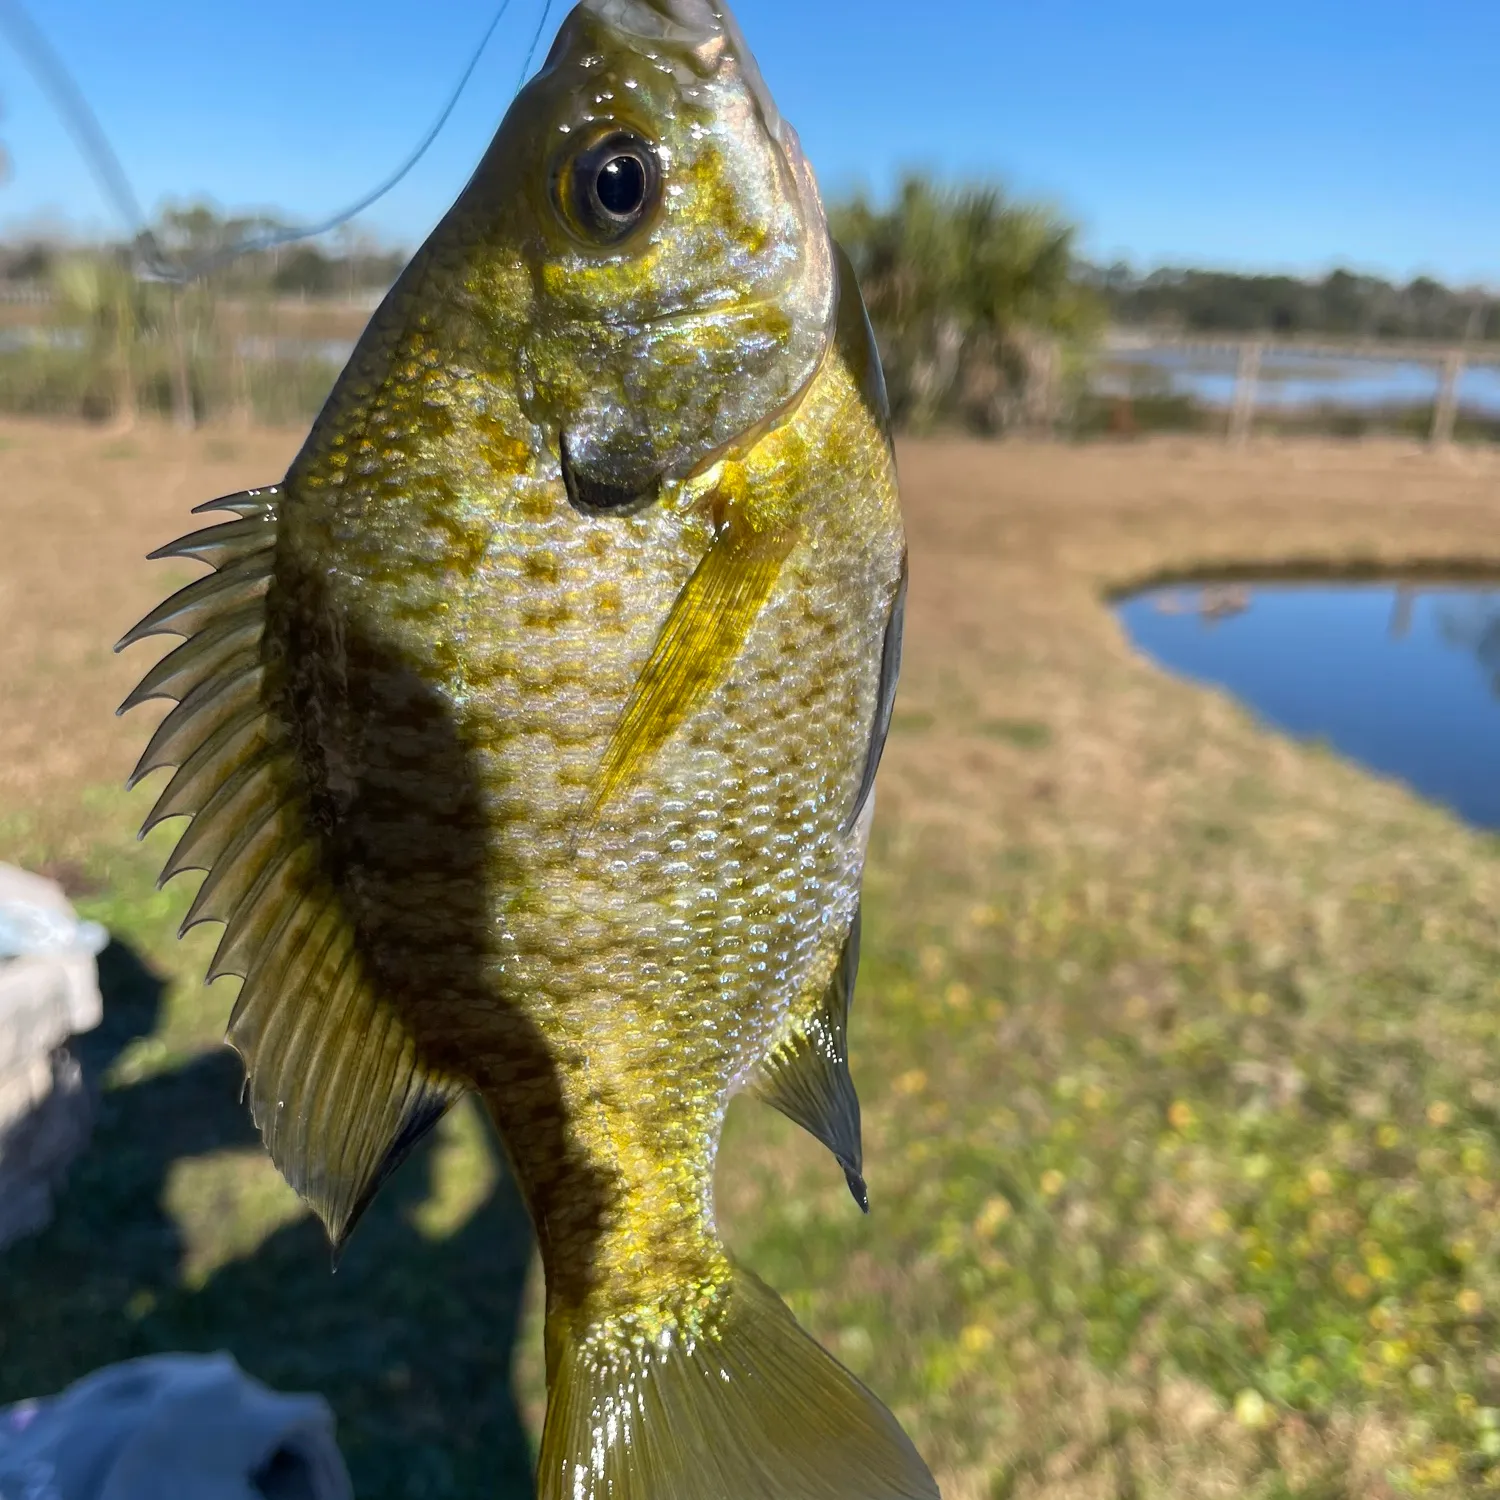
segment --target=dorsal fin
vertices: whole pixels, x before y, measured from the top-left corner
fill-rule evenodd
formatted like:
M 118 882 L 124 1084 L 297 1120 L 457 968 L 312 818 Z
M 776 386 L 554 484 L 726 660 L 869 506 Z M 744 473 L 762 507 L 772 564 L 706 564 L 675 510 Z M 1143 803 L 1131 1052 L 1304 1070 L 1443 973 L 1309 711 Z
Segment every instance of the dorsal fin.
M 860 917 L 857 909 L 835 973 L 813 1014 L 798 1019 L 761 1066 L 752 1088 L 761 1098 L 807 1130 L 832 1152 L 844 1171 L 851 1192 L 862 1210 L 868 1213 L 868 1195 L 863 1178 L 860 1106 L 848 1067 L 847 1022 L 859 963 Z
M 227 924 L 208 976 L 239 975 L 243 980 L 227 1036 L 246 1063 L 252 1112 L 275 1164 L 320 1215 L 337 1250 L 381 1185 L 463 1091 L 463 1085 L 424 1068 L 409 1032 L 368 971 L 356 928 L 325 872 L 291 745 L 271 703 L 263 643 L 266 599 L 274 568 L 279 491 L 274 488 L 231 496 L 198 509 L 227 509 L 239 519 L 195 533 L 153 555 L 203 559 L 214 569 L 157 608 L 121 641 L 121 647 L 152 634 L 177 634 L 187 639 L 150 671 L 122 709 L 157 696 L 176 701 L 136 767 L 135 779 L 167 766 L 176 768 L 145 826 L 179 815 L 192 819 L 164 869 L 163 880 L 190 869 L 207 872 L 183 928 L 208 920 Z

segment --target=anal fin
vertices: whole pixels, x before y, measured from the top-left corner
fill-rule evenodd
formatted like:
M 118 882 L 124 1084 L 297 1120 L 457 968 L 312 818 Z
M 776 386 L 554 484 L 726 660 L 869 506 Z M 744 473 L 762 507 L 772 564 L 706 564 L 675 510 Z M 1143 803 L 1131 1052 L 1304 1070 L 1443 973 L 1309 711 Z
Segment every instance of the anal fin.
M 904 630 L 909 576 L 908 556 L 903 552 L 900 575 L 885 629 L 877 685 L 875 710 L 859 786 L 845 824 L 845 833 L 853 830 L 869 805 L 891 726 L 902 663 Z
M 799 1019 L 765 1059 L 751 1087 L 757 1095 L 812 1134 L 830 1150 L 842 1168 L 852 1194 L 863 1212 L 869 1212 L 868 1195 L 862 1173 L 861 1110 L 848 1065 L 847 1023 L 859 962 L 860 918 L 857 910 L 834 975 L 812 1015 Z

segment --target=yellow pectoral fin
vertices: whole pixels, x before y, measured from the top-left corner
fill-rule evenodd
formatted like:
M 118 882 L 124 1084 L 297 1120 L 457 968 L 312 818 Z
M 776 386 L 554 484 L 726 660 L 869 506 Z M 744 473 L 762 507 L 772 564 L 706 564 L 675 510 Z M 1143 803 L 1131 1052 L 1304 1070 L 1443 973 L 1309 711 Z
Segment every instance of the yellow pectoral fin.
M 595 817 L 634 781 L 688 717 L 728 675 L 796 540 L 795 528 L 775 527 L 757 530 L 742 522 L 733 521 L 723 530 L 677 598 L 650 657 L 640 675 L 605 754 L 590 809 Z

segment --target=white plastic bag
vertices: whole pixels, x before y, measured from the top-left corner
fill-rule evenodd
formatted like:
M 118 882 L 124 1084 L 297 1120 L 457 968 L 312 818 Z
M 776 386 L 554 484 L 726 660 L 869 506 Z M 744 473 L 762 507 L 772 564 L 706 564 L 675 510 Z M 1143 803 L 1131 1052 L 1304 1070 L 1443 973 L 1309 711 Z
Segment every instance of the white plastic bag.
M 71 913 L 17 898 L 7 899 L 0 897 L 0 961 L 25 956 L 71 953 L 99 954 L 109 942 L 108 932 L 100 924 L 79 919 Z
M 0 1410 L 0 1500 L 285 1500 L 353 1500 L 350 1480 L 334 1439 L 333 1412 L 319 1395 L 281 1395 L 243 1373 L 227 1353 L 207 1356 L 167 1355 L 139 1359 L 96 1371 L 54 1397 Z

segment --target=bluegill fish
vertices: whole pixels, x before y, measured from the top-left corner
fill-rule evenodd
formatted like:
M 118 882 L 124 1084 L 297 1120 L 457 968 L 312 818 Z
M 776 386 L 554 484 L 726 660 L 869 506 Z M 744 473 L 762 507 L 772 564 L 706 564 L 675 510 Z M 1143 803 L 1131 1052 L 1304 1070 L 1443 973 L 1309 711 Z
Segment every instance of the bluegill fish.
M 929 1472 L 885 1407 L 799 1328 L 774 1294 L 729 1258 L 714 1225 L 713 1172 L 727 1101 L 750 1087 L 828 1144 L 864 1206 L 859 1117 L 845 1046 L 872 791 L 899 673 L 906 554 L 880 365 L 853 273 L 829 234 L 814 177 L 722 0 L 583 0 L 508 115 L 471 182 L 382 304 L 282 484 L 213 502 L 234 517 L 161 550 L 212 566 L 127 636 L 183 635 L 129 701 L 176 699 L 135 773 L 175 769 L 149 820 L 191 819 L 164 872 L 207 871 L 187 921 L 225 924 L 210 975 L 243 978 L 228 1035 L 246 1062 L 251 1107 L 272 1157 L 341 1244 L 385 1178 L 462 1093 L 477 1090 L 495 1120 L 536 1226 L 546 1276 L 549 1403 L 538 1468 L 541 1496 L 716 1500 L 935 1496 Z

